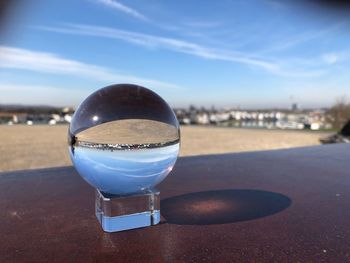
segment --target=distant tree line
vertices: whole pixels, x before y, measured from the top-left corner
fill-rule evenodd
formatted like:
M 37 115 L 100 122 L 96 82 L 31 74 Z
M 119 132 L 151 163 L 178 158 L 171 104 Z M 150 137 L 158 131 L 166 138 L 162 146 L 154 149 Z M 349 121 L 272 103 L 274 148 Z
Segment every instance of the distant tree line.
M 333 128 L 340 130 L 349 120 L 350 122 L 350 104 L 347 100 L 345 96 L 338 98 L 333 106 L 328 110 L 327 114 L 328 122 L 332 124 Z
M 21 105 L 1 105 L 0 103 L 0 112 L 14 112 L 18 113 L 37 114 L 58 114 L 60 113 L 62 109 L 57 107 L 47 106 L 43 106 L 37 105 L 39 106 Z

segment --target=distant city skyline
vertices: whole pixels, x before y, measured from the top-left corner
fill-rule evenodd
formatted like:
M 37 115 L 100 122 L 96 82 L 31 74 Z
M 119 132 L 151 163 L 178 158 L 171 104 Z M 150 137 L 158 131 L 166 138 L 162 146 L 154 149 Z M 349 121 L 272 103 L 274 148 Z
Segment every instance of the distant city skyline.
M 350 22 L 346 17 L 311 5 L 302 7 L 289 1 L 266 0 L 238 1 L 188 1 L 90 0 L 60 1 L 28 0 L 16 6 L 0 39 L 0 104 L 11 104 L 69 106 L 75 107 L 87 96 L 95 90 L 114 83 L 134 83 L 150 88 L 167 100 L 172 107 L 187 107 L 191 104 L 198 106 L 251 109 L 264 108 L 288 108 L 295 102 L 302 108 L 330 107 L 338 97 L 350 95 L 350 75 L 347 71 L 350 67 Z

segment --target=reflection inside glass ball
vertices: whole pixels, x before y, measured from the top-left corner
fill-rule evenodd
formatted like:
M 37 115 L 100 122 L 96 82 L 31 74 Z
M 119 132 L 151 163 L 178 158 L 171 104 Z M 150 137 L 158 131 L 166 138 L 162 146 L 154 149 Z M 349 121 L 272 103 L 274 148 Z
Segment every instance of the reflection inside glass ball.
M 152 188 L 163 180 L 171 171 L 176 161 L 179 151 L 180 136 L 178 123 L 174 113 L 164 100 L 152 91 L 139 86 L 122 84 L 106 87 L 90 95 L 79 107 L 73 117 L 69 131 L 69 141 L 70 155 L 74 165 L 81 176 L 89 183 L 103 192 L 113 194 L 128 194 L 147 190 Z

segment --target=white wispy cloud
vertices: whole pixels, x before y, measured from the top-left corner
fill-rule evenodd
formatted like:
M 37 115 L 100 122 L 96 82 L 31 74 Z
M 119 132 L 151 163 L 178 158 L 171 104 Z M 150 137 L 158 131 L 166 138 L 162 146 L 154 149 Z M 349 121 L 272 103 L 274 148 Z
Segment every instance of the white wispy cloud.
M 272 53 L 273 52 L 287 50 L 293 48 L 302 44 L 307 43 L 312 41 L 329 35 L 330 34 L 335 32 L 341 28 L 344 24 L 343 22 L 340 22 L 327 28 L 306 32 L 292 36 L 281 36 L 282 41 L 275 41 L 273 45 L 260 52 L 260 54 Z
M 147 21 L 151 20 L 150 19 L 133 8 L 130 7 L 115 0 L 95 0 L 95 2 L 106 6 L 110 8 L 124 13 L 140 20 Z
M 119 74 L 107 68 L 64 58 L 61 57 L 55 54 L 12 47 L 0 46 L 0 68 L 8 68 L 39 72 L 74 76 L 80 78 L 95 79 L 95 80 L 107 82 L 136 83 L 140 85 L 157 88 L 180 88 L 177 85 L 156 80 L 141 78 L 136 76 L 124 74 Z
M 48 31 L 70 34 L 102 37 L 106 38 L 117 39 L 150 48 L 160 48 L 188 54 L 207 59 L 226 61 L 234 62 L 257 67 L 273 72 L 279 71 L 279 65 L 273 61 L 256 57 L 239 52 L 227 50 L 211 48 L 202 45 L 178 39 L 157 36 L 135 32 L 106 27 L 75 24 L 66 24 L 61 27 L 38 26 L 35 28 Z
M 89 0 L 91 1 L 98 4 L 102 5 L 106 7 L 117 11 L 118 12 L 122 12 L 128 15 L 141 21 L 146 22 L 150 25 L 154 26 L 167 31 L 183 31 L 184 29 L 183 27 L 177 26 L 173 24 L 168 24 L 163 21 L 163 22 L 156 21 L 153 19 L 143 14 L 139 11 L 134 8 L 131 7 L 121 3 L 120 1 L 112 0 Z
M 328 64 L 334 64 L 339 61 L 339 57 L 338 54 L 334 53 L 329 53 L 322 55 L 323 62 L 324 61 Z
M 179 39 L 158 36 L 106 27 L 88 25 L 74 24 L 64 24 L 59 27 L 37 26 L 33 28 L 48 31 L 69 34 L 91 36 L 121 40 L 126 42 L 153 49 L 164 49 L 186 54 L 210 60 L 226 61 L 262 69 L 268 72 L 279 76 L 309 78 L 318 77 L 324 74 L 325 70 L 322 65 L 318 65 L 312 60 L 303 60 L 283 58 L 277 59 L 273 58 L 269 59 L 265 57 L 257 56 L 250 54 L 222 48 L 213 48 L 187 41 Z
M 49 104 L 53 106 L 68 106 L 77 105 L 88 95 L 93 91 L 91 90 L 81 89 L 74 87 L 65 88 L 48 85 L 29 85 L 21 83 L 5 82 L 0 82 L 0 93 L 2 94 L 0 98 L 0 104 L 9 104 L 7 103 L 15 104 L 38 105 L 38 104 L 45 105 Z M 27 94 L 24 96 L 20 96 L 17 94 Z M 62 94 L 69 94 L 69 96 L 65 96 Z

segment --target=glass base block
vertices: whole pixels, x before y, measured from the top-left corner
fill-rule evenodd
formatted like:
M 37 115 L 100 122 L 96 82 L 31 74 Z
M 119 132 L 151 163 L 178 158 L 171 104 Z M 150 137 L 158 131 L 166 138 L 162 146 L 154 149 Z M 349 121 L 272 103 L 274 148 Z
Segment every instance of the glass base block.
M 105 232 L 116 232 L 131 229 L 145 227 L 158 224 L 160 221 L 160 198 L 159 191 L 155 190 L 150 190 L 147 192 L 130 195 L 113 195 L 101 192 L 96 189 L 95 208 L 96 216 L 102 227 Z

